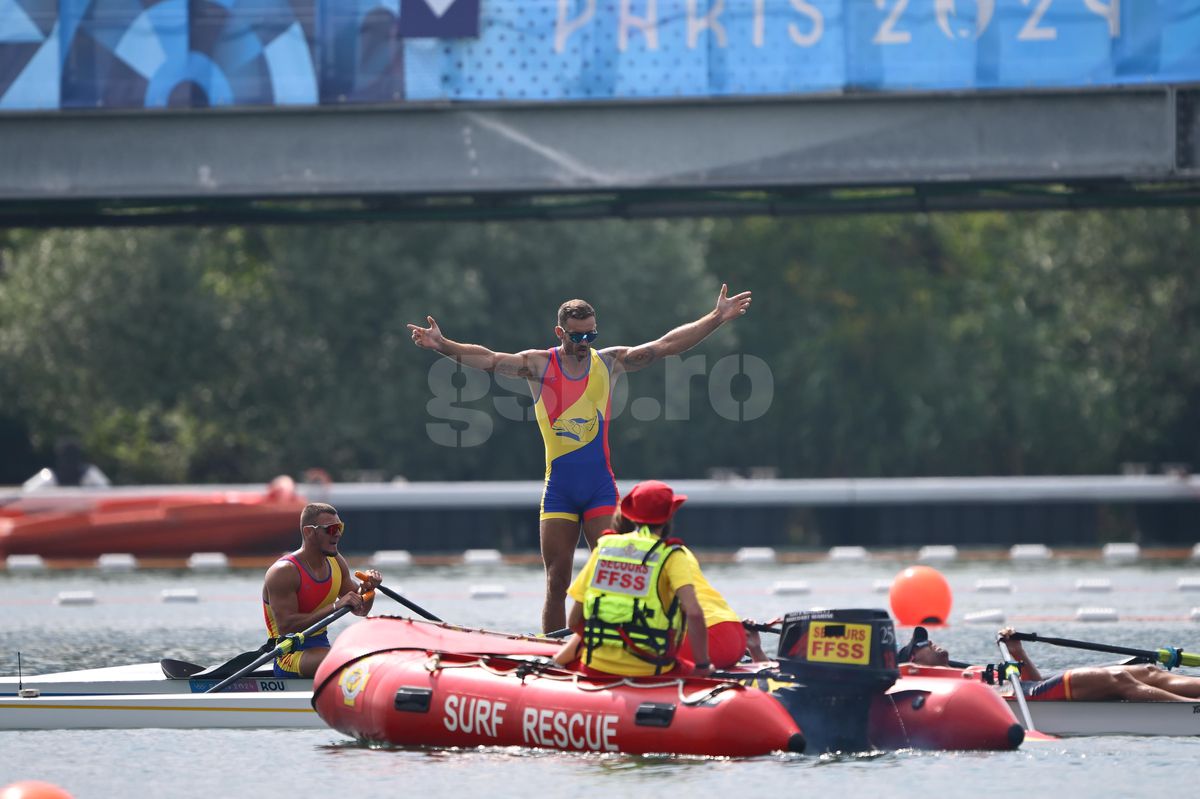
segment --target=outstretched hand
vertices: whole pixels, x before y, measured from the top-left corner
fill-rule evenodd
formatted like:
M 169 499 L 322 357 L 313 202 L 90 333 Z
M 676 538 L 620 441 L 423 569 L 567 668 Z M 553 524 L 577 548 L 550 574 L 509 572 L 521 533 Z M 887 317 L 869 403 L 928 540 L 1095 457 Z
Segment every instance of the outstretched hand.
M 727 295 L 728 289 L 727 284 L 722 284 L 715 310 L 720 321 L 725 322 L 746 314 L 751 303 L 752 297 L 750 291 L 742 292 L 731 297 Z
M 406 326 L 410 329 L 412 341 L 420 347 L 436 351 L 440 349 L 445 340 L 437 323 L 432 316 L 426 316 L 430 327 L 424 328 L 411 323 Z

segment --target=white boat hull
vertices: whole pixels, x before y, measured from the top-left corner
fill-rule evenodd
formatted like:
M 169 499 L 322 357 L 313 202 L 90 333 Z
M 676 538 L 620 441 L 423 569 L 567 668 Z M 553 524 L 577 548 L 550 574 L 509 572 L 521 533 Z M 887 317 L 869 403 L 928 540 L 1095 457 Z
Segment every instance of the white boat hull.
M 0 730 L 146 728 L 315 728 L 324 726 L 311 707 L 312 680 L 274 678 L 267 671 L 240 679 L 218 694 L 204 693 L 219 681 L 211 678 L 167 679 L 159 662 L 132 665 L 30 676 L 0 678 Z
M 1061 736 L 1136 735 L 1155 736 L 1200 736 L 1200 703 L 1185 702 L 1083 701 L 1042 700 L 1027 702 L 1034 726 L 1038 731 Z M 1013 699 L 1006 697 L 1018 721 L 1024 722 L 1020 711 Z
M 127 729 L 160 728 L 179 729 L 224 728 L 317 728 L 325 726 L 311 707 L 312 691 L 282 691 L 270 693 L 257 693 L 98 695 L 0 699 L 0 730 Z

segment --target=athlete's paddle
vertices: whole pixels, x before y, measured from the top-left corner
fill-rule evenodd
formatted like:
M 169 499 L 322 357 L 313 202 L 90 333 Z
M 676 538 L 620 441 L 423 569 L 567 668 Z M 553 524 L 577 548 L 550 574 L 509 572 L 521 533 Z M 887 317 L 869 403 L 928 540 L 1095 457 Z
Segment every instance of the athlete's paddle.
M 375 587 L 387 596 L 422 616 L 429 621 L 442 622 L 443 620 L 396 592 L 380 584 Z M 367 579 L 367 575 L 361 571 L 356 571 L 356 576 L 361 580 Z
M 1027 740 L 1058 740 L 1057 737 L 1041 732 L 1035 729 L 1021 683 L 1019 665 L 1009 659 L 1013 656 L 1007 650 L 1002 639 L 998 639 L 997 644 L 1004 664 L 1006 677 L 1013 688 L 1014 694 L 1022 714 L 1026 731 L 1025 736 Z
M 274 648 L 257 658 L 252 662 L 221 681 L 204 693 L 219 692 L 238 679 L 252 672 L 260 666 L 294 650 L 298 646 L 302 644 L 306 638 L 315 634 L 346 614 L 352 611 L 352 607 L 348 605 L 335 611 L 312 625 L 300 633 L 286 635 L 278 642 Z M 363 595 L 364 600 L 369 600 L 374 592 L 368 592 Z
M 1157 650 L 1147 650 L 1052 637 L 1044 637 L 1034 633 L 1014 632 L 1011 637 L 1022 641 L 1039 642 L 1060 646 L 1107 653 L 1125 655 L 1140 658 L 1145 662 L 1160 663 L 1168 669 L 1172 669 L 1178 666 L 1200 666 L 1200 654 L 1186 653 L 1179 648 L 1171 647 L 1161 648 Z

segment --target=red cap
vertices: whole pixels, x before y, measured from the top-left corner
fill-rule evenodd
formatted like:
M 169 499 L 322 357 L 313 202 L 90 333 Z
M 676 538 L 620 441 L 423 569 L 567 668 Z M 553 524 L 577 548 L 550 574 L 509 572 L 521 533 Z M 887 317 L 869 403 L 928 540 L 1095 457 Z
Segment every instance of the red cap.
M 620 510 L 623 517 L 638 524 L 659 525 L 666 523 L 686 500 L 686 495 L 676 494 L 670 486 L 663 482 L 655 480 L 640 482 L 621 500 Z

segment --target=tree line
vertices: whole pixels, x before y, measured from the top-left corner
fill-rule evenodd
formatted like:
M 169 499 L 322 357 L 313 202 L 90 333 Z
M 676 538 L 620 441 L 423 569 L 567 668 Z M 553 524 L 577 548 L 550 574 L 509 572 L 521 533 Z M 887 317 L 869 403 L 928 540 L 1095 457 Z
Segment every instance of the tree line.
M 406 325 L 434 316 L 448 337 L 506 351 L 553 346 L 556 307 L 565 299 L 584 297 L 598 309 L 599 346 L 645 342 L 712 309 L 720 285 L 755 291 L 753 309 L 681 358 L 628 377 L 610 437 L 618 477 L 704 477 L 716 468 L 799 478 L 1113 473 L 1124 463 L 1200 463 L 1200 286 L 1194 278 L 1200 210 L 1182 209 L 636 221 L 351 224 L 313 227 L 19 230 L 0 234 L 0 483 L 16 483 L 51 461 L 55 441 L 72 437 L 116 483 L 255 482 L 320 467 L 338 481 L 369 473 L 412 480 L 535 479 L 543 468 L 541 444 L 522 384 L 467 372 L 412 345 Z

